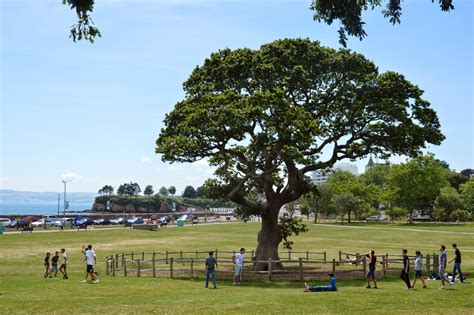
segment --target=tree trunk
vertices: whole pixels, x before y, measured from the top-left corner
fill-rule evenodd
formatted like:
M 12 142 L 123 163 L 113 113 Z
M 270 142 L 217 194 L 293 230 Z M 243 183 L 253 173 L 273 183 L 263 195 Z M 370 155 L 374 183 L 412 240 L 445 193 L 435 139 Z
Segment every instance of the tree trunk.
M 281 232 L 278 223 L 278 217 L 279 210 L 270 210 L 269 213 L 262 215 L 262 222 L 261 229 L 258 235 L 258 245 L 256 251 L 255 271 L 264 271 L 268 270 L 268 264 L 267 262 L 270 257 L 273 261 L 277 261 L 280 259 L 278 253 L 278 247 L 282 240 Z M 282 263 L 276 263 L 272 265 L 272 269 L 282 269 Z

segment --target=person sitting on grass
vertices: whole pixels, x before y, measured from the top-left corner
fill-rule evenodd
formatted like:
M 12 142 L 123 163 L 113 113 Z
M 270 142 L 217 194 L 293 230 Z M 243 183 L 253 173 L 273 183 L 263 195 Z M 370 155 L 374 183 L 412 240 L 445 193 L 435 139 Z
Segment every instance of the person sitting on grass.
M 420 251 L 416 251 L 415 269 L 414 280 L 412 287 L 413 288 L 415 288 L 415 285 L 418 277 L 420 278 L 423 284 L 423 288 L 427 288 L 427 287 L 422 275 L 422 270 L 425 269 L 425 268 L 422 262 L 421 253 Z
M 47 278 L 49 275 L 49 278 L 52 278 L 51 274 L 50 263 L 50 253 L 48 252 L 47 251 L 46 256 L 44 259 L 44 263 L 45 271 L 44 278 Z
M 330 279 L 330 284 L 326 286 L 309 286 L 307 285 L 309 284 L 305 283 L 304 292 L 313 292 L 332 291 L 337 291 L 336 283 L 336 279 L 333 273 L 329 273 L 328 275 Z

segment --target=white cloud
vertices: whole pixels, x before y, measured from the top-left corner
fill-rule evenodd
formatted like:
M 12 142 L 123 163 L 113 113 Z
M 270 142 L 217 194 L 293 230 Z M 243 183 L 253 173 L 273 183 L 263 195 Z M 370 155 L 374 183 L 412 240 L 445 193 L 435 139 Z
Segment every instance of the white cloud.
M 69 172 L 71 173 L 66 173 L 61 175 L 61 179 L 69 183 L 71 182 L 75 182 L 80 181 L 83 177 L 80 175 L 73 172 Z
M 152 162 L 151 158 L 146 156 L 142 157 L 140 158 L 142 159 L 140 159 L 142 163 L 147 164 L 151 164 Z
M 203 168 L 207 168 L 208 166 L 208 161 L 204 159 L 202 159 L 197 161 L 196 161 L 192 163 L 193 166 Z

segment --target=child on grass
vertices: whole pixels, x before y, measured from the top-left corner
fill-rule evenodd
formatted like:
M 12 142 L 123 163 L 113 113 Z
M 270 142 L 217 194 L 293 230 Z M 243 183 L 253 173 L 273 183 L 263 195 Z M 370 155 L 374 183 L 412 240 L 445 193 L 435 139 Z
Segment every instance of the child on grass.
M 427 287 L 422 275 L 422 270 L 425 269 L 425 268 L 422 262 L 421 253 L 420 251 L 416 251 L 415 268 L 414 281 L 412 287 L 413 288 L 415 288 L 416 280 L 417 282 L 417 277 L 420 278 L 423 284 L 423 288 L 427 288 Z

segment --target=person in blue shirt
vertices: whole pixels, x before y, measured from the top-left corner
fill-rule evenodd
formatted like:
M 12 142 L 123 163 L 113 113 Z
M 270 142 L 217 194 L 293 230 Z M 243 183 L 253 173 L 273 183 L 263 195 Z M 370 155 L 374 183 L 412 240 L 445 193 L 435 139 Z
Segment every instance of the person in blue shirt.
M 326 286 L 308 286 L 306 282 L 305 285 L 304 292 L 313 292 L 332 291 L 337 291 L 336 282 L 336 278 L 335 278 L 333 273 L 329 273 L 328 275 L 330 278 L 330 284 Z
M 454 288 L 454 284 L 447 279 L 446 274 L 447 259 L 447 255 L 445 249 L 446 249 L 445 245 L 441 245 L 440 248 L 441 254 L 439 260 L 439 277 L 441 278 L 442 284 L 440 288 L 440 289 L 444 289 L 445 287 L 445 281 L 450 284 L 450 288 Z

